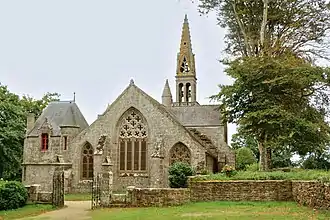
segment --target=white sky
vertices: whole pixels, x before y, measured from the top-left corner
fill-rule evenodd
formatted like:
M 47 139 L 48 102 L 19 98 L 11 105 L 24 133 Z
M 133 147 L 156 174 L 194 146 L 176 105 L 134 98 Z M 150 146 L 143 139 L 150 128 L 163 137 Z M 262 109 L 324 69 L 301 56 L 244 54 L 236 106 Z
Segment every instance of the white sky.
M 219 27 L 214 14 L 207 16 L 200 16 L 197 10 L 197 6 L 188 0 L 132 0 L 128 1 L 112 0 L 0 0 L 0 83 L 9 86 L 10 91 L 20 95 L 27 94 L 39 99 L 46 92 L 60 92 L 62 100 L 73 100 L 73 92 L 76 92 L 76 101 L 90 125 L 105 109 L 107 105 L 115 100 L 128 85 L 132 77 L 136 85 L 160 102 L 165 79 L 169 79 L 172 94 L 175 98 L 175 85 L 176 57 L 179 47 L 184 14 L 188 13 L 193 48 L 196 58 L 196 65 L 198 82 L 197 93 L 198 101 L 202 104 L 209 104 L 208 97 L 218 92 L 217 84 L 227 84 L 232 82 L 223 72 L 223 67 L 218 61 L 222 56 L 222 51 L 224 47 L 224 30 Z M 231 125 L 229 129 L 230 137 L 235 131 L 235 127 Z

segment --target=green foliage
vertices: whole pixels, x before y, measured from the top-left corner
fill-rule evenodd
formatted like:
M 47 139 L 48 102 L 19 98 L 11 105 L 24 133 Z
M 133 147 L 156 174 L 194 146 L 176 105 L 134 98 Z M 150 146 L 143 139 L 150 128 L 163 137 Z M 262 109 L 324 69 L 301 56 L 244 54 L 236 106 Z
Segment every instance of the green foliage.
M 233 149 L 237 150 L 237 149 L 245 147 L 250 149 L 257 160 L 259 160 L 259 152 L 258 145 L 257 141 L 253 136 L 245 134 L 242 132 L 240 132 L 240 128 L 238 126 L 237 131 L 237 133 L 232 135 L 231 146 Z
M 198 176 L 194 178 L 194 181 L 209 180 L 320 180 L 318 181 L 330 180 L 330 173 L 326 171 L 320 170 L 294 170 L 290 172 L 277 171 L 271 172 L 264 172 L 256 171 L 258 172 L 252 171 L 237 171 L 236 175 L 229 177 L 221 173 L 214 174 L 207 176 Z
M 316 150 L 323 151 L 329 142 L 330 136 L 330 128 L 325 119 L 327 113 L 325 108 L 329 103 L 329 97 L 324 89 L 329 87 L 327 80 L 329 72 L 326 68 L 317 67 L 301 59 L 289 55 L 275 58 L 267 57 L 250 57 L 239 59 L 230 63 L 230 67 L 226 69 L 227 74 L 235 79 L 234 85 L 220 85 L 221 91 L 213 98 L 221 102 L 221 113 L 225 122 L 235 123 L 239 125 L 242 134 L 254 137 L 263 149 L 269 148 L 281 151 L 288 147 L 290 153 L 297 153 L 300 155 L 305 155 Z M 317 100 L 317 102 L 311 102 L 310 99 Z
M 26 189 L 22 183 L 15 181 L 3 181 L 1 182 L 0 183 L 0 210 L 3 210 L 16 209 L 25 205 L 28 197 L 28 194 Z
M 188 177 L 191 176 L 195 175 L 195 172 L 192 167 L 188 164 L 186 163 L 179 162 L 175 163 L 171 166 L 170 167 L 168 173 L 169 171 L 169 177 L 170 187 L 173 188 L 186 188 L 188 185 Z
M 245 170 L 246 166 L 252 164 L 256 162 L 256 159 L 254 155 L 252 150 L 246 147 L 244 147 L 236 150 L 236 166 L 238 170 Z
M 7 87 L 0 85 L 0 178 L 2 177 L 6 179 L 20 179 L 20 167 L 22 160 L 23 145 L 25 130 L 25 118 L 24 109 L 21 107 L 19 97 L 16 95 L 8 91 Z
M 30 97 L 24 96 L 22 99 L 17 95 L 10 92 L 7 87 L 0 84 L 0 178 L 8 180 L 21 180 L 21 167 L 23 150 L 24 138 L 26 130 L 26 117 L 28 112 L 32 112 L 39 116 L 44 108 L 48 103 L 48 102 L 58 100 L 59 95 L 56 93 L 47 93 L 41 100 L 37 100 Z
M 260 155 L 259 165 L 262 170 L 268 170 L 271 166 L 271 155 L 273 155 L 273 164 L 278 167 L 284 166 L 291 163 L 288 157 L 294 153 L 304 156 L 316 151 L 324 151 L 325 146 L 329 143 L 329 126 L 325 121 L 328 112 L 329 100 L 329 70 L 315 65 L 315 58 L 324 57 L 326 53 L 326 41 L 330 26 L 330 10 L 329 3 L 324 0 L 292 0 L 288 1 L 278 0 L 199 0 L 201 13 L 216 11 L 220 25 L 227 29 L 226 42 L 227 46 L 226 51 L 231 58 L 222 62 L 227 65 L 226 73 L 235 80 L 234 84 L 227 86 L 221 85 L 219 94 L 213 97 L 222 103 L 222 109 L 223 119 L 227 122 L 238 124 L 242 132 L 251 137 L 257 142 Z
M 246 171 L 255 172 L 259 170 L 259 164 L 257 163 L 252 163 L 254 164 L 247 165 L 245 169 Z
M 56 93 L 51 93 L 47 92 L 49 93 L 44 94 L 44 96 L 39 100 L 26 95 L 23 96 L 21 100 L 21 103 L 25 111 L 25 113 L 34 113 L 35 116 L 38 117 L 41 115 L 42 111 L 50 102 L 55 101 L 59 101 L 60 94 Z
M 199 8 L 202 13 L 207 13 L 210 11 L 216 11 L 218 17 L 219 25 L 226 29 L 225 43 L 226 43 L 226 53 L 235 57 L 256 56 L 264 55 L 273 56 L 280 56 L 289 52 L 301 56 L 324 56 L 326 49 L 326 39 L 330 25 L 328 21 L 330 20 L 330 12 L 327 1 L 323 0 L 247 0 L 199 0 L 200 4 Z
M 303 161 L 302 166 L 303 168 L 308 169 L 321 169 L 330 170 L 330 154 L 327 152 L 323 152 L 319 154 L 318 154 L 315 153 L 311 154 Z

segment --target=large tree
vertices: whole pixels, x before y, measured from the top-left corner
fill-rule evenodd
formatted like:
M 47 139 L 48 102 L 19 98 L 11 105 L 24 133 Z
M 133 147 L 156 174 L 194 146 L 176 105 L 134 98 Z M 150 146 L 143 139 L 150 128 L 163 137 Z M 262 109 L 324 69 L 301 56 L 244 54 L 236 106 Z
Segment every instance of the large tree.
M 0 178 L 10 179 L 14 179 L 18 178 L 19 174 L 21 160 L 23 141 L 24 140 L 25 128 L 24 112 L 22 106 L 21 108 L 20 100 L 18 96 L 8 91 L 7 87 L 0 85 Z
M 35 99 L 24 95 L 22 98 L 15 94 L 10 92 L 7 87 L 0 84 L 0 178 L 11 180 L 19 180 L 21 177 L 21 168 L 23 149 L 24 140 L 26 129 L 26 119 L 27 113 L 32 112 L 38 116 L 40 115 L 42 111 L 50 101 L 57 101 L 60 95 L 56 93 L 46 93 L 41 100 Z
M 325 38 L 330 26 L 330 13 L 328 5 L 324 0 L 201 0 L 200 8 L 203 13 L 214 9 L 217 13 L 220 25 L 227 29 L 226 42 L 226 51 L 230 59 L 226 63 L 228 67 L 225 72 L 235 80 L 233 85 L 221 86 L 221 92 L 214 97 L 222 102 L 221 110 L 225 121 L 238 124 L 244 132 L 254 137 L 257 141 L 260 154 L 260 170 L 268 170 L 271 165 L 271 152 L 274 148 L 278 149 L 284 146 L 288 146 L 301 154 L 307 154 L 312 148 L 323 149 L 329 140 L 329 126 L 325 121 L 327 106 L 329 100 L 326 91 L 329 87 L 327 69 L 315 66 L 314 62 L 317 57 L 325 57 Z
M 207 13 L 210 11 L 216 11 L 220 26 L 227 29 L 226 40 L 226 51 L 228 54 L 240 57 L 245 56 L 258 56 L 262 55 L 273 56 L 284 54 L 288 51 L 303 57 L 323 56 L 327 46 L 326 37 L 327 32 L 330 28 L 330 19 L 329 4 L 324 0 L 200 0 L 199 8 L 202 13 Z

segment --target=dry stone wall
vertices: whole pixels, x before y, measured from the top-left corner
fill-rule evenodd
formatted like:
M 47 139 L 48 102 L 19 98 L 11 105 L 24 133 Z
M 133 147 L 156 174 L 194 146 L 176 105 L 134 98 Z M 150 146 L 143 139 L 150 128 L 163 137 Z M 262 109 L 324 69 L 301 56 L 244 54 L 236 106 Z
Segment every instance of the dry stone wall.
M 190 181 L 189 185 L 191 194 L 191 201 L 195 202 L 202 201 L 287 201 L 292 200 L 292 185 L 291 181 L 252 181 L 247 180 L 245 181 Z
M 143 188 L 145 189 L 137 188 L 132 188 L 128 190 L 128 201 L 130 202 L 130 206 L 136 207 L 163 206 L 168 206 L 181 205 L 190 202 L 190 193 L 189 189 L 185 189 L 157 188 Z
M 330 186 L 327 184 L 322 183 L 318 182 L 306 181 L 293 181 L 292 183 L 293 199 L 299 204 L 319 209 L 330 209 Z

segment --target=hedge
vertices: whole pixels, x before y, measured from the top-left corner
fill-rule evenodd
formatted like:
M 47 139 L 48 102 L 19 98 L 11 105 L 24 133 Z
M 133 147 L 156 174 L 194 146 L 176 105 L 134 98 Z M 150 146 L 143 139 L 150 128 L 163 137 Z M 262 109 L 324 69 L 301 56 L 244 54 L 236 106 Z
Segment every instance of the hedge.
M 3 210 L 16 209 L 25 205 L 28 197 L 28 193 L 27 190 L 22 183 L 15 181 L 0 181 L 0 210 Z
M 221 173 L 213 174 L 205 176 L 197 176 L 193 179 L 194 181 L 213 180 L 316 180 L 324 182 L 330 182 L 330 172 L 322 170 L 293 170 L 289 172 L 280 171 L 266 172 L 254 171 L 256 172 L 250 171 L 239 171 L 233 176 L 229 177 Z

